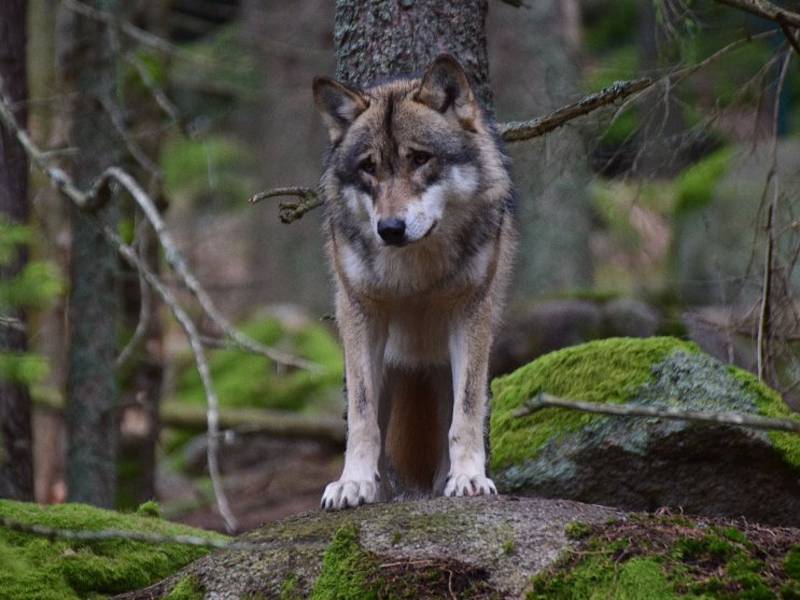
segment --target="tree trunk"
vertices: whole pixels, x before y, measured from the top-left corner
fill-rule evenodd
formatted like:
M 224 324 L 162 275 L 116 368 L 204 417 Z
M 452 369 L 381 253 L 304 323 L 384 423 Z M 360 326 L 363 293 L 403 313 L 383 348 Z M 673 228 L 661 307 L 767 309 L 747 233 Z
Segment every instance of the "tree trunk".
M 117 349 L 116 328 L 118 309 L 118 261 L 115 251 L 104 240 L 98 225 L 117 229 L 118 207 L 113 197 L 109 197 L 100 209 L 90 215 L 71 208 L 72 242 L 68 319 L 69 339 L 67 386 L 67 428 L 68 432 L 67 473 L 68 500 L 109 507 L 115 500 L 117 439 L 117 386 L 114 367 Z M 84 189 L 107 167 L 118 162 L 120 145 L 104 105 L 116 101 L 116 71 L 109 28 L 93 20 L 69 14 L 62 66 L 68 86 L 74 94 L 70 143 L 79 149 L 73 169 L 74 179 Z M 114 13 L 117 6 L 116 0 L 94 0 L 86 4 Z
M 29 392 L 26 386 L 9 381 L 0 381 L 0 497 L 27 500 L 33 500 L 31 409 Z M 0 4 L 0 75 L 4 94 L 16 107 L 16 119 L 24 124 L 27 120 L 26 37 L 26 0 L 3 0 Z M 0 217 L 15 224 L 26 224 L 29 218 L 28 187 L 28 162 L 25 153 L 12 134 L 0 127 Z M 0 352 L 21 353 L 28 349 L 25 328 L 26 318 L 23 310 L 7 307 L 10 313 L 1 316 L 17 319 L 21 327 L 6 326 L 0 323 Z M 16 259 L 7 264 L 0 264 L 0 280 L 12 279 L 23 270 L 27 262 L 27 250 L 20 246 Z
M 439 54 L 447 52 L 456 57 L 470 75 L 476 92 L 487 109 L 492 108 L 492 94 L 490 89 L 485 22 L 488 5 L 487 0 L 465 0 L 458 2 L 441 2 L 437 0 L 337 0 L 335 18 L 335 40 L 337 55 L 337 78 L 358 86 L 365 86 L 383 77 L 421 71 Z

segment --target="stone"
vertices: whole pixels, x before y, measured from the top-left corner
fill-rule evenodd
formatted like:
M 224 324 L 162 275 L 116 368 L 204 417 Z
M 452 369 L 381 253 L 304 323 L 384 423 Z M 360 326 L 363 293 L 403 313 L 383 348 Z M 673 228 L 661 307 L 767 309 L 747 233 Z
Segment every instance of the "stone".
M 596 341 L 548 354 L 509 375 L 496 379 L 492 385 L 494 400 L 491 422 L 492 473 L 499 490 L 508 493 L 566 498 L 634 510 L 656 510 L 662 507 L 679 507 L 690 513 L 721 516 L 743 516 L 760 522 L 781 525 L 800 525 L 800 436 L 791 433 L 758 431 L 744 428 L 648 418 L 626 418 L 595 415 L 557 408 L 544 409 L 524 418 L 513 417 L 513 412 L 540 391 L 567 399 L 606 403 L 626 403 L 704 411 L 733 411 L 783 418 L 797 418 L 774 390 L 758 382 L 750 373 L 723 363 L 701 352 L 695 344 L 668 337 L 641 339 L 623 338 Z

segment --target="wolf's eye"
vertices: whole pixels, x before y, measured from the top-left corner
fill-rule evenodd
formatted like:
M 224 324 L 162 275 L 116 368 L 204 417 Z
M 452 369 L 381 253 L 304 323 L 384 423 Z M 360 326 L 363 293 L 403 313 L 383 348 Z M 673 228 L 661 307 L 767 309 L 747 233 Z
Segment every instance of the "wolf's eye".
M 426 164 L 431 158 L 431 154 L 423 151 L 411 151 L 410 158 L 411 162 L 414 167 L 420 167 Z
M 375 174 L 376 168 L 374 161 L 369 157 L 367 157 L 360 162 L 358 166 L 359 170 L 360 170 L 371 176 Z

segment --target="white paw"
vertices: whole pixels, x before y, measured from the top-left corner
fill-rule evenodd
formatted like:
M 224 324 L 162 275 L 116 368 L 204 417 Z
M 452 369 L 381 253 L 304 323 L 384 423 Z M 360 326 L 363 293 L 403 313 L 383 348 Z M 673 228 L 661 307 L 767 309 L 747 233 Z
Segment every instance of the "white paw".
M 328 510 L 338 510 L 376 502 L 378 489 L 375 481 L 363 480 L 339 480 L 328 484 L 323 494 L 321 501 L 321 508 Z
M 449 476 L 444 492 L 444 496 L 468 496 L 491 495 L 497 494 L 496 488 L 493 482 L 488 478 L 482 475 L 475 475 L 455 474 Z

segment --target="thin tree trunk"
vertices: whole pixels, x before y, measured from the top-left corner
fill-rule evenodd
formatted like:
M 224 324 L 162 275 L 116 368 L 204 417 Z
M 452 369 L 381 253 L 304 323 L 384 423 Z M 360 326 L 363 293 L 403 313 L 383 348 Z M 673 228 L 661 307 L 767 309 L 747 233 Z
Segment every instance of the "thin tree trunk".
M 30 395 L 26 386 L 9 381 L 0 381 L 0 497 L 27 500 L 33 500 L 33 469 Z M 3 0 L 0 4 L 0 76 L 3 82 L 3 93 L 17 106 L 16 115 L 18 122 L 25 123 L 27 119 L 26 38 L 26 0 Z M 17 224 L 26 224 L 29 218 L 28 185 L 28 162 L 24 151 L 11 134 L 0 127 L 0 217 Z M 27 348 L 24 310 L 9 308 L 11 313 L 2 316 L 17 319 L 24 327 L 14 328 L 0 325 L 0 352 L 25 352 Z M 27 262 L 27 250 L 20 246 L 16 259 L 5 265 L 0 264 L 0 280 L 13 278 L 23 270 Z
M 119 303 L 118 292 L 118 262 L 115 252 L 105 241 L 98 228 L 98 224 L 117 228 L 118 207 L 113 198 L 108 198 L 103 207 L 90 215 L 71 209 L 72 241 L 68 318 L 69 336 L 67 387 L 67 429 L 68 433 L 67 472 L 68 500 L 112 507 L 115 499 L 118 428 L 117 417 L 117 386 L 114 368 L 117 350 L 116 327 Z M 79 149 L 73 170 L 77 185 L 85 187 L 107 167 L 118 162 L 120 143 L 115 137 L 113 126 L 103 106 L 116 101 L 116 68 L 107 26 L 71 13 L 67 30 L 66 51 L 62 65 L 67 83 L 76 97 L 72 107 L 71 144 Z M 86 4 L 114 13 L 118 7 L 116 0 L 95 0 Z
M 457 2 L 442 2 L 438 0 L 337 0 L 335 18 L 335 40 L 337 55 L 337 77 L 352 84 L 365 85 L 387 76 L 421 71 L 439 54 L 446 52 L 456 57 L 470 74 L 476 92 L 487 109 L 491 109 L 492 97 L 490 88 L 485 23 L 488 5 L 487 0 L 465 0 Z

